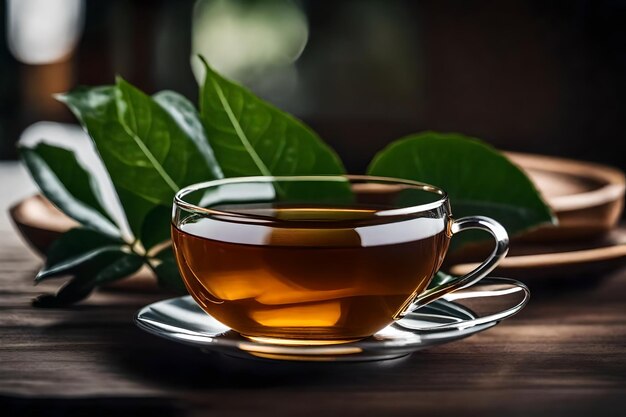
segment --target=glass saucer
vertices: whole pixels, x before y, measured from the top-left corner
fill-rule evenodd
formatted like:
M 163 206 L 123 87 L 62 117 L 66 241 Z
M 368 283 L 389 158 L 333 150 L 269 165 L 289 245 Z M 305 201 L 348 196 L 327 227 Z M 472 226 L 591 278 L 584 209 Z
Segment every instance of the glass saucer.
M 394 359 L 428 347 L 458 340 L 490 328 L 521 310 L 527 303 L 530 295 L 527 286 L 517 281 L 505 278 L 486 278 L 470 288 L 458 291 L 413 312 L 408 313 L 405 317 L 368 338 L 353 342 L 334 345 L 314 346 L 295 346 L 270 344 L 252 341 L 242 337 L 204 312 L 189 296 L 178 297 L 153 303 L 141 309 L 135 319 L 137 325 L 145 331 L 173 341 L 237 357 L 300 361 L 364 361 Z

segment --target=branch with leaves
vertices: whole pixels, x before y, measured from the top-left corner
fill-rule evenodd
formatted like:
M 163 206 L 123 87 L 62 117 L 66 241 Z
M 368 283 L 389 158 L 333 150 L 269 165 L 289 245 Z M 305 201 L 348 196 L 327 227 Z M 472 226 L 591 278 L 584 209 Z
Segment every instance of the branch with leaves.
M 56 207 L 82 225 L 63 234 L 50 248 L 44 266 L 35 279 L 36 282 L 57 277 L 71 277 L 54 295 L 42 295 L 34 301 L 36 306 L 63 306 L 82 300 L 96 287 L 132 275 L 145 265 L 152 270 L 160 285 L 184 291 L 169 241 L 171 207 L 174 195 L 180 188 L 194 183 L 227 177 L 259 175 L 298 175 L 343 174 L 345 170 L 339 157 L 305 124 L 257 97 L 246 89 L 220 76 L 201 58 L 207 74 L 200 88 L 199 112 L 184 96 L 165 90 L 150 97 L 118 77 L 114 86 L 80 88 L 57 97 L 71 109 L 91 139 L 108 173 L 124 212 L 130 235 L 123 234 L 124 226 L 108 212 L 100 190 L 89 168 L 82 165 L 72 151 L 42 143 L 32 147 L 21 147 L 22 158 L 41 191 Z M 458 135 L 427 132 L 402 139 L 392 144 L 376 156 L 369 169 L 369 174 L 413 179 L 438 185 L 449 192 L 455 215 L 485 214 L 497 218 L 512 234 L 553 220 L 552 214 L 526 175 L 495 149 L 477 140 Z

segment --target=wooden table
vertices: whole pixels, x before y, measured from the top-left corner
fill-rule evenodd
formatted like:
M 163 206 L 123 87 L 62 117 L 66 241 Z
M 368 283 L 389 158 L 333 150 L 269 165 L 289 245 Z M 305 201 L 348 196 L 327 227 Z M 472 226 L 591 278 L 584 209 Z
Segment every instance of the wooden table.
M 235 359 L 207 354 L 145 334 L 133 324 L 133 315 L 143 305 L 165 297 L 161 294 L 99 292 L 82 304 L 66 309 L 41 310 L 30 307 L 32 296 L 55 289 L 58 282 L 32 287 L 32 279 L 41 261 L 24 246 L 3 218 L 0 228 L 0 416 L 159 416 L 335 416 L 389 416 L 396 415 L 419 416 L 626 416 L 626 269 L 603 276 L 589 276 L 540 287 L 535 284 L 532 301 L 520 314 L 485 332 L 462 341 L 422 351 L 407 358 L 389 362 L 352 364 L 294 364 Z M 15 166 L 2 174 L 2 209 L 18 195 L 11 185 L 25 180 Z

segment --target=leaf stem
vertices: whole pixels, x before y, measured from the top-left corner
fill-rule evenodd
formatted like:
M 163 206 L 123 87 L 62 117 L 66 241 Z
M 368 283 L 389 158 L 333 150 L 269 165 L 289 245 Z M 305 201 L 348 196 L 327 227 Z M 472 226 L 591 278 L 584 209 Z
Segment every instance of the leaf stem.
M 158 275 L 155 267 L 151 262 L 151 258 L 144 256 L 144 264 L 148 266 L 148 267 L 152 272 L 157 280 L 158 282 Z
M 154 275 L 154 276 L 158 281 L 158 277 L 155 266 L 150 262 L 155 258 L 150 257 L 145 251 L 144 249 L 143 254 L 136 250 L 137 244 L 141 244 L 140 243 L 137 238 L 136 240 L 135 238 L 134 244 L 130 247 L 130 251 L 136 255 L 142 258 L 145 265 L 151 270 Z

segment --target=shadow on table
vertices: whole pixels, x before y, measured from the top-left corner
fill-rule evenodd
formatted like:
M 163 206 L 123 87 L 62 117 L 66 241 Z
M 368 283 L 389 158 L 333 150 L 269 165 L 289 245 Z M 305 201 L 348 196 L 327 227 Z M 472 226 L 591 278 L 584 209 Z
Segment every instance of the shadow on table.
M 105 397 L 89 398 L 41 398 L 0 396 L 0 408 L 3 416 L 12 417 L 28 417 L 35 416 L 58 417 L 81 417 L 85 416 L 94 417 L 139 417 L 143 416 L 174 417 L 184 417 L 188 412 L 176 402 L 169 399 L 155 398 L 109 398 Z
M 115 365 L 121 367 L 125 371 L 152 383 L 159 383 L 173 388 L 194 389 L 219 388 L 252 388 L 278 386 L 305 387 L 322 383 L 326 385 L 340 385 L 348 381 L 370 381 L 375 378 L 379 380 L 391 377 L 407 362 L 408 356 L 394 360 L 346 363 L 314 362 L 292 362 L 249 358 L 237 358 L 214 352 L 203 352 L 196 348 L 179 345 L 144 333 L 135 335 L 134 345 L 138 347 L 136 351 L 130 351 L 123 353 L 115 352 L 115 356 L 110 358 Z

